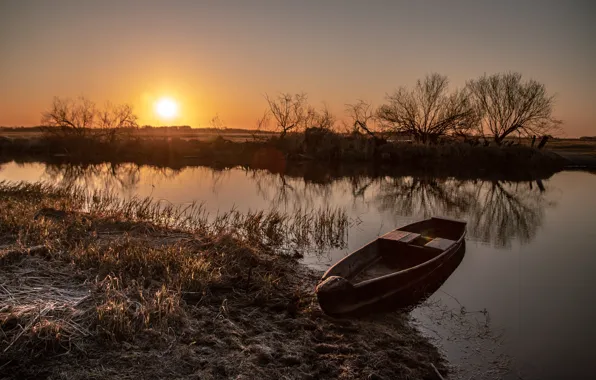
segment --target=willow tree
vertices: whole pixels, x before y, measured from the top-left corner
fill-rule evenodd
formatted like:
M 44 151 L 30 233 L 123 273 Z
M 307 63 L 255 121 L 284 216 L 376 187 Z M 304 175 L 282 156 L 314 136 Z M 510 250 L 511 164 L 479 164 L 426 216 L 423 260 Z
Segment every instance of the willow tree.
M 382 105 L 378 111 L 378 116 L 385 128 L 394 132 L 401 132 L 410 134 L 415 140 L 424 143 L 436 141 L 440 136 L 469 130 L 474 124 L 476 114 L 470 103 L 465 91 L 456 91 L 449 94 L 448 87 L 449 82 L 446 76 L 435 73 L 427 76 L 422 80 L 418 80 L 413 90 L 401 87 L 392 95 L 387 96 L 387 104 Z
M 552 117 L 554 102 L 554 96 L 549 96 L 544 85 L 532 79 L 523 82 L 521 73 L 502 73 L 489 76 L 485 75 L 477 79 L 468 81 L 467 86 L 471 101 L 480 118 L 478 127 L 481 134 L 489 133 L 497 144 L 501 144 L 506 137 L 516 132 L 522 135 L 528 136 L 545 135 L 551 132 L 562 123 Z

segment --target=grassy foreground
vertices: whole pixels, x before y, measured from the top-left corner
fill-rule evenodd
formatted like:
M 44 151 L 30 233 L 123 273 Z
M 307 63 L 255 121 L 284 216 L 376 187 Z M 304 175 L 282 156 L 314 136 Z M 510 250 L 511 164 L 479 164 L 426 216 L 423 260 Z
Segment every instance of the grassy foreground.
M 210 218 L 199 205 L 182 208 L 160 206 L 150 200 L 122 201 L 106 193 L 86 195 L 81 189 L 49 187 L 42 184 L 0 184 L 0 378 L 54 378 L 83 379 L 94 378 L 301 379 L 403 379 L 438 378 L 433 365 L 444 374 L 446 369 L 439 351 L 409 324 L 407 315 L 392 314 L 353 320 L 335 320 L 321 313 L 312 291 L 319 275 L 298 264 L 299 247 L 321 248 L 343 244 L 348 221 L 342 212 L 328 209 L 288 216 L 274 211 L 243 214 L 233 211 Z

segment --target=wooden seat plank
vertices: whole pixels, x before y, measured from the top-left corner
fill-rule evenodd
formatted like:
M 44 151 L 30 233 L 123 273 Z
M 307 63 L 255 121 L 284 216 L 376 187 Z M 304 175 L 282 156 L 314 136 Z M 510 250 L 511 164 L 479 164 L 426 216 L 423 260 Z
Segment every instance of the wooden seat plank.
M 446 250 L 456 243 L 456 241 L 448 239 L 442 238 L 435 238 L 429 242 L 425 244 L 425 247 L 434 248 L 442 250 Z
M 404 243 L 409 243 L 414 240 L 421 235 L 417 233 L 414 233 L 406 231 L 396 230 L 383 235 L 380 239 L 395 241 L 398 241 Z

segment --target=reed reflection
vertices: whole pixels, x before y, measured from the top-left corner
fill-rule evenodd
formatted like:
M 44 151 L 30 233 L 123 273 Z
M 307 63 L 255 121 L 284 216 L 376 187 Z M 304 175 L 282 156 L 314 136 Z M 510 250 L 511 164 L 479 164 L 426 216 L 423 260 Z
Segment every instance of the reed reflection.
M 524 244 L 530 242 L 543 222 L 545 209 L 556 205 L 546 197 L 549 192 L 542 180 L 519 182 L 492 180 L 470 180 L 444 179 L 428 177 L 357 177 L 332 179 L 325 184 L 309 182 L 303 179 L 287 178 L 280 174 L 272 175 L 265 172 L 252 173 L 262 196 L 274 206 L 290 207 L 295 204 L 304 207 L 313 207 L 319 201 L 333 197 L 351 197 L 354 203 L 370 204 L 382 212 L 390 212 L 398 219 L 402 217 L 426 218 L 435 215 L 468 220 L 468 236 L 504 248 L 509 248 L 514 240 Z
M 363 173 L 342 168 L 333 172 L 320 167 L 315 170 L 296 170 L 289 173 L 236 168 L 220 170 L 204 168 L 186 168 L 182 170 L 152 167 L 144 167 L 132 164 L 113 164 L 105 163 L 94 165 L 46 165 L 44 179 L 54 184 L 85 187 L 88 191 L 107 190 L 123 193 L 134 193 L 140 182 L 151 183 L 162 183 L 176 179 L 181 172 L 188 170 L 201 171 L 201 180 L 209 183 L 213 194 L 218 193 L 227 183 L 232 169 L 242 176 L 242 186 L 253 189 L 265 203 L 256 207 L 286 210 L 312 210 L 331 203 L 353 204 L 354 208 L 374 208 L 380 212 L 393 214 L 396 220 L 406 217 L 425 218 L 436 215 L 468 220 L 468 233 L 470 237 L 507 249 L 515 241 L 522 243 L 530 242 L 543 222 L 545 209 L 555 205 L 548 197 L 550 191 L 546 183 L 540 180 L 522 182 L 499 180 L 440 178 L 424 176 L 395 176 L 372 172 Z M 191 182 L 182 186 L 194 186 Z M 244 200 L 239 197 L 238 204 Z M 208 201 L 203 198 L 196 201 Z

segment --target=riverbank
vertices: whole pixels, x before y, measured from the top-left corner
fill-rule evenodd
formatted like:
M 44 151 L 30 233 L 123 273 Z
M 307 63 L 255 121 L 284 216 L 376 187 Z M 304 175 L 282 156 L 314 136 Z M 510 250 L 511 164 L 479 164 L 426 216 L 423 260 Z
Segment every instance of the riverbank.
M 59 377 L 64 378 L 143 378 L 188 377 L 206 379 L 241 378 L 309 378 L 378 379 L 437 378 L 433 365 L 445 374 L 446 368 L 441 355 L 410 323 L 406 315 L 394 314 L 351 320 L 331 319 L 321 312 L 312 291 L 320 274 L 305 269 L 297 261 L 297 248 L 317 244 L 337 244 L 345 231 L 347 220 L 340 211 L 320 210 L 312 213 L 288 216 L 274 212 L 241 214 L 233 211 L 210 219 L 198 205 L 183 209 L 159 206 L 149 200 L 122 201 L 102 192 L 86 197 L 81 189 L 49 187 L 39 184 L 2 184 L 0 188 L 0 302 L 3 306 L 0 310 L 0 377 L 15 378 Z
M 344 165 L 361 165 L 402 174 L 433 175 L 473 178 L 484 178 L 494 176 L 516 179 L 545 178 L 569 165 L 570 161 L 554 152 L 539 150 L 525 145 L 503 146 L 475 146 L 462 142 L 452 142 L 439 145 L 420 145 L 401 141 L 389 142 L 376 140 L 362 135 L 349 136 L 328 132 L 320 135 L 302 134 L 288 135 L 285 139 L 273 138 L 249 141 L 233 141 L 221 136 L 208 140 L 189 140 L 178 138 L 143 138 L 127 139 L 109 143 L 86 138 L 0 138 L 0 162 L 42 162 L 54 164 L 68 163 L 72 164 L 127 163 L 175 168 L 202 165 L 217 168 L 240 166 L 256 169 L 267 169 L 275 173 L 285 173 L 299 166 L 307 166 L 311 163 L 333 167 Z
M 562 150 L 556 153 L 568 161 L 567 166 L 566 164 L 565 169 L 581 169 L 592 170 L 596 169 L 596 152 L 578 152 L 572 151 Z
M 566 169 L 586 169 L 591 170 L 596 169 L 596 140 L 583 139 L 556 139 L 549 144 L 549 150 L 559 155 L 567 160 Z

